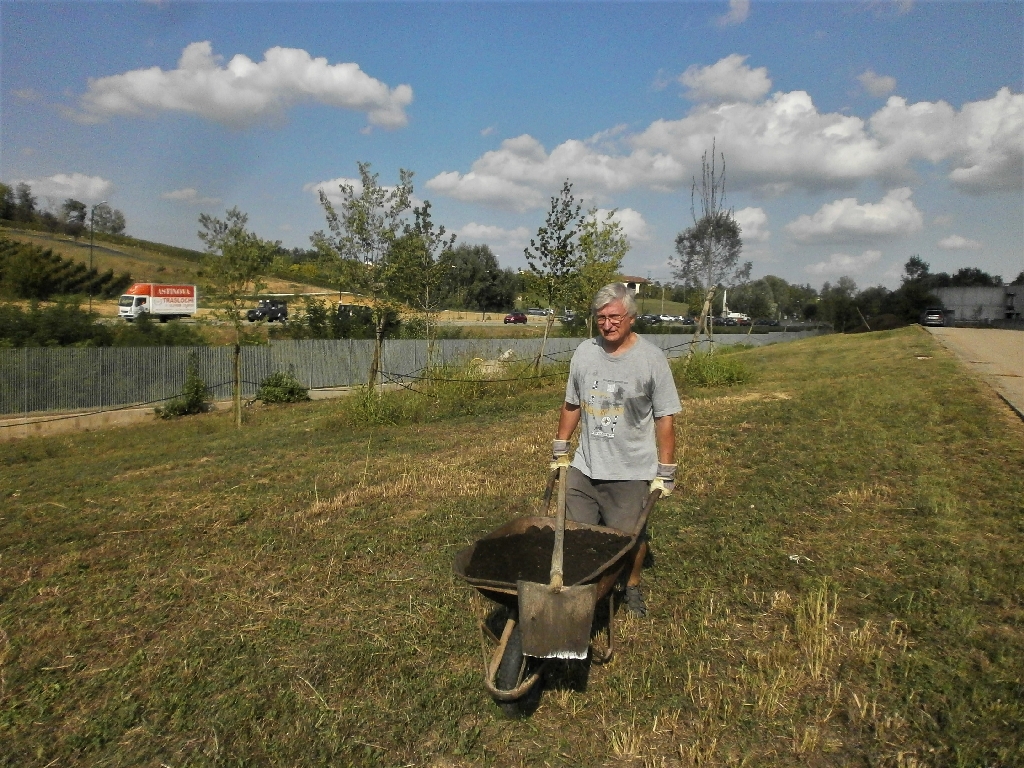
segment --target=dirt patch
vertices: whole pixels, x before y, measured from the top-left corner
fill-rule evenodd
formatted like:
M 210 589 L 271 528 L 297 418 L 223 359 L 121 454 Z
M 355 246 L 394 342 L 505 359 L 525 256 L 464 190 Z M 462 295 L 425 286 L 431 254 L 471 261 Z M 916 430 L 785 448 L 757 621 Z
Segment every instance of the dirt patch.
M 524 533 L 479 541 L 466 571 L 468 578 L 511 583 L 521 580 L 547 584 L 550 577 L 551 559 L 554 542 L 554 530 L 548 528 L 530 527 Z M 564 582 L 571 585 L 578 582 L 606 563 L 629 542 L 629 537 L 583 529 L 565 531 L 564 556 Z

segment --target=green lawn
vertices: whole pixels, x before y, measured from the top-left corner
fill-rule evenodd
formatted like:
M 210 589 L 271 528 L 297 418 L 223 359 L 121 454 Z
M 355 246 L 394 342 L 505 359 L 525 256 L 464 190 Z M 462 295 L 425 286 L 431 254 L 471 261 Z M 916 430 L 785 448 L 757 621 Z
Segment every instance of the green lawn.
M 1024 718 L 1024 425 L 918 328 L 883 333 L 823 337 L 728 354 L 753 374 L 741 387 L 685 390 L 679 491 L 656 508 L 651 524 L 656 563 L 645 575 L 652 615 L 618 622 L 620 650 L 610 667 L 553 667 L 539 708 L 528 721 L 505 721 L 483 690 L 478 622 L 486 607 L 450 574 L 454 552 L 513 515 L 529 513 L 541 493 L 562 385 L 476 399 L 448 418 L 459 404 L 443 398 L 422 409 L 387 400 L 374 412 L 335 400 L 255 410 L 240 433 L 224 413 L 135 428 L 0 444 L 0 766 L 411 765 L 625 765 L 1008 766 L 1024 764 L 1021 729 Z M 373 427 L 374 414 L 400 423 Z

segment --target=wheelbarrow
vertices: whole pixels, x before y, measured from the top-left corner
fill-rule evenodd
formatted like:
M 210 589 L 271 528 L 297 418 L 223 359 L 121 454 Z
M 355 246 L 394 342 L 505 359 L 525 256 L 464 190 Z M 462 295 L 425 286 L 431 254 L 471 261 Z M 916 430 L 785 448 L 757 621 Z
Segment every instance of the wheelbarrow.
M 544 496 L 543 508 L 547 514 L 516 518 L 485 535 L 456 555 L 453 566 L 454 574 L 497 605 L 492 617 L 504 617 L 503 627 L 487 620 L 480 622 L 484 645 L 484 685 L 506 716 L 517 717 L 525 714 L 537 696 L 547 659 L 536 659 L 523 654 L 523 635 L 519 622 L 519 581 L 547 583 L 557 520 L 550 513 L 552 493 L 559 474 L 555 471 L 550 476 Z M 610 661 L 614 653 L 615 586 L 631 563 L 647 519 L 661 492 L 657 491 L 650 494 L 633 532 L 565 520 L 564 583 L 568 588 L 592 584 L 595 605 L 606 600 L 608 619 L 604 648 L 600 649 L 591 641 L 588 654 L 594 663 L 603 664 Z M 495 647 L 489 655 L 485 644 L 489 640 Z

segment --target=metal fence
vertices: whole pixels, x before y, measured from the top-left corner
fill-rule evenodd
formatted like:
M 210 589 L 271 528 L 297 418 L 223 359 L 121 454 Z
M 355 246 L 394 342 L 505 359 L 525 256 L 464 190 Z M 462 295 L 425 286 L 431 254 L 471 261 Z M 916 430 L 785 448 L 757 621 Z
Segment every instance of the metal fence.
M 188 364 L 193 363 L 215 399 L 229 399 L 232 392 L 232 347 L 49 348 L 0 349 L 0 414 L 8 415 L 47 411 L 108 410 L 127 406 L 159 403 L 180 394 L 184 387 Z M 367 381 L 373 356 L 372 340 L 306 340 L 273 342 L 270 346 L 243 347 L 241 356 L 243 396 L 252 397 L 263 380 L 275 371 L 290 371 L 310 389 L 360 385 Z M 540 339 L 458 339 L 434 341 L 430 350 L 430 365 L 440 365 L 478 358 L 491 361 L 503 355 L 520 360 L 534 360 L 540 351 Z M 419 374 L 428 364 L 428 346 L 422 340 L 390 340 L 384 344 L 382 367 L 386 381 Z M 715 343 L 761 345 L 817 335 L 813 332 L 718 336 Z M 568 361 L 583 338 L 548 338 L 543 362 Z M 646 339 L 664 349 L 670 358 L 686 354 L 692 335 L 647 335 Z

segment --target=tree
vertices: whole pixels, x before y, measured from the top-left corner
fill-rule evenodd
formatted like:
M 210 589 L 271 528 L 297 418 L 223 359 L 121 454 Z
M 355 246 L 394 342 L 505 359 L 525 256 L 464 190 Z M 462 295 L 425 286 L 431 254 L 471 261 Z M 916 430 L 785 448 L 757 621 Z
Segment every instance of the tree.
M 266 286 L 263 277 L 279 244 L 265 241 L 246 230 L 248 216 L 235 207 L 228 211 L 224 221 L 204 213 L 199 218 L 201 229 L 197 235 L 205 243 L 208 256 L 206 266 L 210 281 L 210 296 L 219 304 L 221 316 L 230 322 L 235 332 L 234 357 L 234 391 L 236 427 L 241 428 L 241 394 L 240 353 L 245 306 L 256 300 L 258 295 Z
M 847 326 L 859 323 L 859 316 L 854 298 L 857 290 L 856 282 L 848 276 L 841 276 L 834 286 L 826 281 L 822 287 L 819 311 L 827 321 L 831 323 L 835 331 L 844 332 Z
M 1009 285 L 1015 286 L 1019 286 L 1024 285 L 1024 271 L 1021 271 L 1018 275 Z
M 979 268 L 973 267 L 965 267 L 960 269 L 949 278 L 949 286 L 966 287 L 974 286 L 993 287 L 1003 286 L 1002 276 L 998 275 L 990 275 Z
M 519 285 L 519 278 L 514 270 L 501 268 L 496 257 L 486 244 L 471 245 L 463 243 L 443 252 L 439 260 L 440 281 L 438 302 L 442 307 L 482 311 L 497 311 L 512 308 Z
M 904 275 L 902 279 L 904 283 L 912 281 L 922 280 L 930 275 L 930 265 L 919 256 L 915 254 L 909 258 L 904 267 Z
M 95 231 L 118 235 L 123 234 L 126 224 L 124 215 L 120 210 L 111 208 L 106 202 L 96 206 L 93 210 L 94 223 Z
M 721 155 L 721 172 L 717 170 L 713 144 L 710 163 L 706 151 L 702 158 L 702 178 L 699 185 L 699 207 L 698 202 L 698 183 L 695 177 L 691 189 L 691 214 L 694 224 L 676 236 L 676 255 L 670 259 L 676 279 L 683 282 L 692 281 L 702 285 L 705 295 L 695 337 L 704 329 L 717 286 L 729 287 L 750 278 L 751 262 L 738 267 L 742 244 L 739 226 L 735 219 L 733 210 L 725 207 L 726 193 L 726 178 L 724 154 Z
M 341 201 L 337 209 L 321 189 L 320 202 L 324 209 L 330 234 L 319 231 L 311 235 L 311 242 L 322 255 L 340 262 L 341 288 L 369 294 L 375 322 L 375 350 L 368 384 L 375 385 L 380 369 L 383 337 L 389 325 L 388 321 L 400 307 L 391 294 L 382 269 L 385 260 L 403 229 L 403 215 L 410 207 L 413 172 L 399 169 L 399 184 L 393 188 L 381 187 L 378 181 L 379 175 L 370 172 L 371 164 L 360 162 L 358 166 L 361 188 L 358 196 L 352 184 L 340 183 Z
M 547 299 L 548 307 L 567 303 L 567 299 L 575 292 L 575 287 L 569 282 L 578 268 L 577 243 L 576 238 L 581 226 L 579 218 L 581 207 L 572 196 L 572 184 L 566 179 L 559 195 L 551 198 L 550 208 L 544 225 L 538 229 L 536 238 L 531 238 L 530 244 L 524 251 L 534 285 Z
M 8 185 L 0 183 L 0 219 L 7 220 L 13 219 L 16 205 L 15 201 L 14 190 Z
M 615 220 L 615 210 L 609 211 L 603 220 L 599 220 L 597 208 L 591 208 L 581 224 L 578 245 L 579 258 L 570 285 L 572 290 L 567 305 L 580 317 L 587 317 L 588 336 L 592 330 L 591 303 L 598 290 L 613 281 L 620 272 L 622 262 L 630 247 L 628 240 L 619 222 Z
M 64 232 L 76 238 L 80 236 L 86 227 L 86 220 L 88 212 L 87 206 L 82 202 L 69 197 L 64 202 L 61 208 L 61 220 Z
M 17 185 L 15 195 L 14 220 L 22 222 L 30 222 L 34 220 L 36 215 L 36 198 L 32 195 L 31 188 L 27 183 L 22 182 Z

